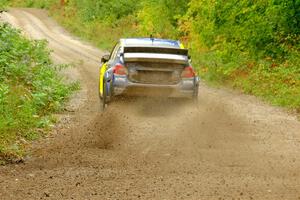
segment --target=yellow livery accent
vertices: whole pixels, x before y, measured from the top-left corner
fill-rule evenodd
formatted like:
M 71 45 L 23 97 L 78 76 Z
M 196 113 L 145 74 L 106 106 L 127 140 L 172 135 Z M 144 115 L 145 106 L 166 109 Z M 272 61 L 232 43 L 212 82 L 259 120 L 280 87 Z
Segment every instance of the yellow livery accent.
M 102 96 L 103 94 L 103 85 L 104 75 L 106 71 L 107 67 L 107 63 L 104 63 L 100 69 L 100 73 L 99 78 L 100 76 L 99 81 L 100 81 L 99 84 L 100 88 L 99 86 L 100 91 L 99 91 Z

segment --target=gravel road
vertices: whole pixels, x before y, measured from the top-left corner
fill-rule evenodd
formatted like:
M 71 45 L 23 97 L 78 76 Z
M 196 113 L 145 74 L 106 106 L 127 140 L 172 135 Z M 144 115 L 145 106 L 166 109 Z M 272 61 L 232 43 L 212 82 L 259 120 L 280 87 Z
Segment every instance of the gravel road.
M 13 9 L 8 13 L 1 14 L 2 18 L 15 26 L 21 28 L 28 37 L 48 40 L 54 61 L 58 63 L 73 63 L 75 67 L 63 72 L 71 79 L 81 80 L 82 89 L 71 101 L 65 112 L 60 116 L 60 121 L 54 129 L 51 135 L 32 144 L 27 158 L 24 163 L 4 166 L 0 167 L 0 199 L 154 199 L 193 199 L 197 200 L 222 199 L 300 200 L 300 124 L 295 115 L 278 108 L 267 105 L 253 97 L 222 89 L 214 89 L 202 84 L 199 91 L 200 97 L 198 103 L 194 105 L 191 101 L 141 98 L 123 99 L 113 102 L 104 113 L 101 113 L 97 91 L 98 71 L 100 58 L 103 52 L 69 34 L 48 17 L 45 11 L 30 9 Z

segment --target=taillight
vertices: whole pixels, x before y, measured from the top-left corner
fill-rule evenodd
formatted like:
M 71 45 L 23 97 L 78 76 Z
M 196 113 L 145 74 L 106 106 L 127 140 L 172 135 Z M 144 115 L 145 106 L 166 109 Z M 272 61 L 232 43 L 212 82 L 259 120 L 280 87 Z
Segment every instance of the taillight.
M 195 77 L 196 73 L 195 72 L 191 66 L 188 66 L 187 68 L 186 66 L 182 72 L 181 77 L 184 78 L 191 78 Z
M 114 68 L 114 74 L 119 75 L 127 75 L 127 69 L 121 64 L 117 64 Z

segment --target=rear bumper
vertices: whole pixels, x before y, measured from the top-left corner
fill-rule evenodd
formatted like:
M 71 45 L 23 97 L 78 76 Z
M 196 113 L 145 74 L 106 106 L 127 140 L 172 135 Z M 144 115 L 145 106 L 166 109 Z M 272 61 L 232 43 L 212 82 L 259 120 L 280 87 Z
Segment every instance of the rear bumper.
M 171 85 L 155 84 L 151 84 L 135 83 L 128 80 L 126 76 L 116 76 L 114 79 L 114 95 L 140 96 L 156 96 L 173 97 L 177 97 L 190 98 L 194 97 L 196 93 L 194 92 L 198 90 L 198 85 L 199 79 L 198 77 L 194 78 L 187 79 L 183 79 L 177 84 Z

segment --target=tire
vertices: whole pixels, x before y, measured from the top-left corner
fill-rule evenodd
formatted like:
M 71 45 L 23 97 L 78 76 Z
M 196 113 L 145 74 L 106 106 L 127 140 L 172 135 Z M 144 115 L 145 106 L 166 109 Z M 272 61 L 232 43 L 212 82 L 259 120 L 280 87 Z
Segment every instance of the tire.
M 193 98 L 192 96 L 193 101 L 197 102 L 198 101 L 199 87 L 196 87 L 194 91 Z
M 106 92 L 107 89 L 106 85 L 106 81 L 103 81 L 103 93 L 101 101 L 101 105 L 102 111 L 104 111 L 107 103 L 107 90 Z
M 114 92 L 113 81 L 111 80 L 109 84 L 110 84 L 110 85 L 109 89 L 110 87 L 109 96 L 109 102 L 111 102 L 112 101 L 114 96 Z
M 199 88 L 199 78 L 195 77 L 194 80 L 194 84 L 195 86 L 193 94 L 193 97 L 192 97 L 195 102 L 199 101 L 198 100 Z

